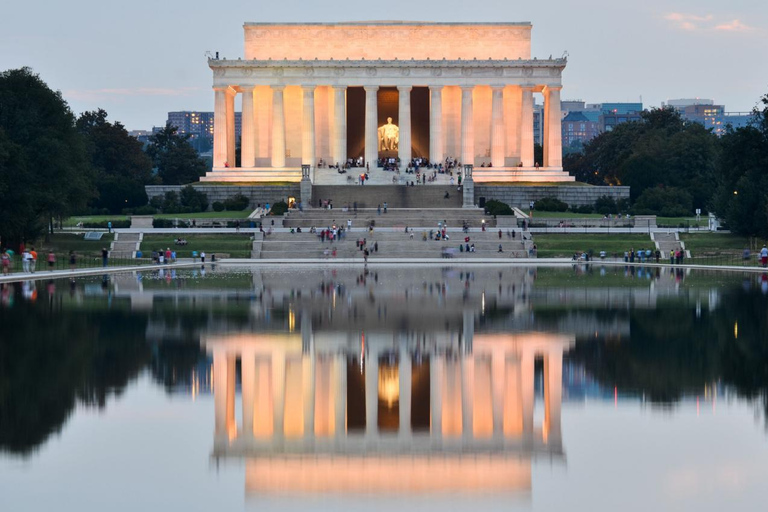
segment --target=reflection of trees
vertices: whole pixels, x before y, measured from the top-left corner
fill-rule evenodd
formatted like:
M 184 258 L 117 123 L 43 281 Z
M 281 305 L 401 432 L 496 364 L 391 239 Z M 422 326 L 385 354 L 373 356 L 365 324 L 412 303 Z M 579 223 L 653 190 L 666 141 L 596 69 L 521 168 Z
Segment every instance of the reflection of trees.
M 43 308 L 18 307 L 12 310 L 0 310 L 0 323 L 4 334 L 0 349 L 0 450 L 7 450 L 13 453 L 28 454 L 54 432 L 59 432 L 77 403 L 104 408 L 108 394 L 120 394 L 130 379 L 136 376 L 149 359 L 149 351 L 144 341 L 145 322 L 126 311 L 82 311 L 51 315 Z
M 630 312 L 630 337 L 614 341 L 587 339 L 579 340 L 569 357 L 580 362 L 604 386 L 618 387 L 620 391 L 643 393 L 651 400 L 658 403 L 672 403 L 688 392 L 698 392 L 706 385 L 716 381 L 732 387 L 745 398 L 762 398 L 768 413 L 768 378 L 768 298 L 758 292 L 734 289 L 724 291 L 718 308 L 711 312 L 702 310 L 699 318 L 693 305 L 662 304 L 656 310 L 634 310 Z M 738 336 L 733 335 L 738 324 Z

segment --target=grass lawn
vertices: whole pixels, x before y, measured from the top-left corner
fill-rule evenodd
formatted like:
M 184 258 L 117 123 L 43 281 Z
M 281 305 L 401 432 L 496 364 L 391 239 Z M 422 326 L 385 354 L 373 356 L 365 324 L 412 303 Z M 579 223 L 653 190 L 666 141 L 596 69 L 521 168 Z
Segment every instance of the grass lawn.
M 113 234 L 104 233 L 101 240 L 96 241 L 83 239 L 83 234 L 58 233 L 50 235 L 49 242 L 45 242 L 44 239 L 38 240 L 35 246 L 38 253 L 46 252 L 51 249 L 57 254 L 67 253 L 71 250 L 75 251 L 78 255 L 99 256 L 100 258 L 102 248 L 109 248 L 114 236 Z
M 552 218 L 557 219 L 602 219 L 604 215 L 595 213 L 587 214 L 569 212 L 549 212 L 534 210 L 532 219 L 541 218 L 548 219 Z M 697 221 L 695 217 L 657 217 L 657 226 L 678 227 L 681 225 L 685 225 L 693 227 L 698 226 L 707 226 L 707 218 Z M 526 213 L 528 213 L 526 208 L 521 209 Z
M 62 222 L 65 227 L 74 227 L 80 222 L 86 223 L 93 222 L 103 222 L 112 221 L 113 223 L 116 221 L 129 220 L 129 216 L 119 215 L 95 215 L 91 216 L 78 216 L 70 217 Z
M 537 246 L 539 257 L 570 257 L 576 252 L 585 252 L 592 250 L 595 256 L 599 255 L 600 251 L 606 251 L 611 257 L 615 253 L 623 254 L 623 252 L 631 249 L 652 248 L 653 244 L 648 235 L 622 234 L 536 234 L 533 241 Z
M 178 258 L 192 258 L 192 251 L 203 252 L 208 256 L 212 254 L 227 254 L 234 258 L 250 258 L 252 243 L 248 234 L 228 234 L 224 235 L 208 234 L 197 235 L 193 234 L 176 235 L 172 234 L 145 234 L 140 250 L 146 255 L 151 255 L 152 250 L 170 248 L 176 250 Z M 189 243 L 185 246 L 177 246 L 173 243 L 177 236 L 182 236 Z
M 725 253 L 742 255 L 741 254 L 745 248 L 751 248 L 752 251 L 758 250 L 762 245 L 763 241 L 756 239 L 757 247 L 751 246 L 749 237 L 740 236 L 728 233 L 716 233 L 681 233 L 680 238 L 685 244 L 686 249 L 691 251 L 692 255 L 719 254 Z

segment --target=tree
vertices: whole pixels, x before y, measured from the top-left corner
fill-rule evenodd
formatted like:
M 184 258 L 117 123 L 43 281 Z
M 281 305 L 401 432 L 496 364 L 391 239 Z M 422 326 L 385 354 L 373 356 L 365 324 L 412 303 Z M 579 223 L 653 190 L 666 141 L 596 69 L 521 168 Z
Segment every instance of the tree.
M 755 121 L 751 126 L 735 129 L 729 128 L 721 139 L 722 151 L 720 155 L 717 192 L 715 203 L 715 210 L 719 217 L 723 218 L 731 231 L 743 235 L 768 237 L 768 94 L 761 98 L 762 109 L 757 107 L 753 110 Z
M 147 204 L 147 197 L 144 186 L 153 182 L 152 161 L 143 150 L 142 143 L 130 136 L 122 124 L 118 122 L 111 123 L 107 121 L 107 111 L 100 110 L 83 113 L 76 122 L 77 129 L 84 137 L 94 171 L 95 185 L 99 195 L 91 203 L 92 208 L 106 209 L 113 213 L 118 213 L 125 208 L 133 208 Z
M 83 209 L 94 193 L 91 183 L 91 168 L 83 140 L 75 129 L 74 117 L 60 93 L 50 89 L 40 77 L 28 68 L 21 68 L 0 73 L 0 161 L 0 187 L 4 190 L 1 211 L 3 220 L 0 230 L 3 242 L 17 243 L 21 240 L 35 238 L 47 221 Z
M 177 185 L 190 183 L 196 181 L 205 174 L 207 168 L 205 163 L 190 144 L 188 140 L 190 136 L 182 136 L 177 133 L 177 128 L 167 124 L 162 130 L 150 137 L 150 142 L 146 150 L 147 154 L 151 158 L 159 178 L 164 185 Z

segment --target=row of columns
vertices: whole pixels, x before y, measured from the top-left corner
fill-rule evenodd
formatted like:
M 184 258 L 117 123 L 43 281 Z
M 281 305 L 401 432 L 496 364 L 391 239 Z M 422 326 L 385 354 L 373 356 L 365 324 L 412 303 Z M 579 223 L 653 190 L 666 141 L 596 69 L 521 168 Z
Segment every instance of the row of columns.
M 241 354 L 242 382 L 242 428 L 238 429 L 235 420 L 235 367 L 237 356 L 214 350 L 215 435 L 233 439 L 239 436 L 276 438 L 344 435 L 346 431 L 347 361 L 344 355 L 315 356 L 310 354 L 289 354 L 279 350 L 270 357 Z M 430 357 L 431 436 L 482 438 L 498 435 L 533 439 L 534 426 L 534 352 L 526 351 L 519 354 L 494 349 L 492 353 L 466 355 L 459 359 Z M 544 420 L 541 431 L 542 441 L 560 443 L 560 413 L 562 397 L 562 350 L 544 351 Z M 365 360 L 365 436 L 378 436 L 379 386 L 379 357 L 373 356 Z M 404 348 L 399 355 L 399 436 L 411 435 L 412 361 L 410 354 Z
M 504 85 L 492 85 L 491 126 L 491 162 L 494 167 L 505 167 L 505 140 L 511 137 L 519 147 L 520 159 L 523 167 L 534 166 L 533 137 L 533 87 L 520 87 L 519 108 L 510 109 L 515 119 L 505 123 Z M 234 98 L 237 92 L 231 87 L 215 88 L 214 141 L 214 168 L 234 167 L 235 157 L 234 114 Z M 562 167 L 560 87 L 544 87 L 544 167 Z M 281 168 L 286 166 L 286 129 L 284 95 L 284 86 L 272 86 L 272 110 L 271 167 Z M 334 104 L 331 150 L 334 162 L 343 163 L 347 161 L 346 86 L 333 86 Z M 255 167 L 255 143 L 254 86 L 240 87 L 243 99 L 241 154 L 242 167 Z M 315 115 L 314 100 L 315 86 L 302 86 L 303 109 L 302 114 L 302 165 L 315 165 Z M 463 163 L 475 163 L 473 99 L 474 86 L 461 86 L 461 151 L 460 158 Z M 378 86 L 365 86 L 365 162 L 375 162 L 378 157 Z M 444 159 L 442 124 L 442 86 L 430 86 L 430 161 L 440 162 Z M 399 157 L 402 163 L 410 161 L 412 152 L 410 86 L 399 86 Z M 508 125 L 514 134 L 504 133 Z

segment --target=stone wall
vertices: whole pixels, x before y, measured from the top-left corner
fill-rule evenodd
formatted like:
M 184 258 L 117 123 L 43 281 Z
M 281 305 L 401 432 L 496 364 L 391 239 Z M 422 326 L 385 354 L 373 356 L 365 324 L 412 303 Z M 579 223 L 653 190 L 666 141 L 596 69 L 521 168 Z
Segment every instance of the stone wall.
M 484 197 L 486 201 L 493 199 L 503 202 L 513 207 L 527 208 L 530 202 L 547 197 L 554 197 L 572 206 L 580 206 L 594 203 L 600 196 L 609 196 L 616 200 L 629 198 L 630 187 L 624 186 L 528 186 L 486 185 L 475 183 L 475 203 L 479 205 L 480 199 Z
M 280 201 L 287 201 L 288 197 L 294 197 L 298 201 L 300 197 L 300 183 L 293 184 L 260 186 L 248 186 L 238 185 L 226 186 L 198 184 L 193 185 L 196 190 L 206 194 L 209 201 L 209 209 L 213 202 L 225 200 L 238 194 L 242 194 L 250 199 L 250 207 L 254 208 L 259 204 L 263 205 L 267 203 L 273 204 Z M 144 186 L 149 199 L 156 196 L 162 196 L 169 191 L 179 192 L 184 186 L 178 185 L 173 186 L 157 185 L 153 186 Z

